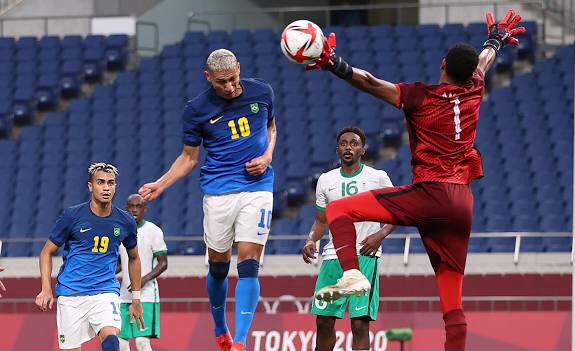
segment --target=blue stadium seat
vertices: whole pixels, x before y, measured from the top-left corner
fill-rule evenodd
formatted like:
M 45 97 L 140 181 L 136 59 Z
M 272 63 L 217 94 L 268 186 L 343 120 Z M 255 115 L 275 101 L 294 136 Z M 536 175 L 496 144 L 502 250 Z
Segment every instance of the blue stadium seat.
M 83 46 L 83 40 L 81 36 L 79 35 L 67 35 L 62 38 L 61 43 L 61 47 L 65 49 L 66 48 L 82 48 Z
M 288 201 L 288 205 L 295 206 L 299 205 L 303 203 L 307 200 L 307 189 L 303 180 L 295 181 L 297 180 L 291 180 L 286 182 L 286 186 Z
M 115 34 L 108 36 L 106 39 L 106 47 L 111 48 L 127 48 L 129 43 L 129 39 L 128 35 L 122 34 Z
M 543 238 L 539 237 L 522 237 L 521 239 L 520 250 L 522 252 L 543 252 L 545 248 L 543 242 Z
M 468 248 L 468 252 L 471 253 L 483 253 L 488 252 L 488 243 L 487 238 L 477 238 L 471 237 L 469 241 Z
M 11 133 L 13 125 L 13 119 L 11 114 L 9 113 L 4 113 L 0 112 L 0 137 L 7 137 Z M 6 107 L 8 107 L 7 104 Z
M 193 31 L 189 32 L 186 32 L 182 41 L 184 45 L 191 46 L 203 45 L 205 42 L 205 36 L 204 32 L 198 31 Z
M 14 124 L 19 125 L 25 125 L 31 123 L 35 113 L 35 109 L 32 103 L 34 96 L 35 92 L 33 87 L 27 87 L 25 88 L 17 89 L 14 94 L 12 106 L 12 111 Z
M 426 253 L 426 251 L 422 240 L 418 237 L 411 237 L 410 244 L 409 252 L 417 254 Z
M 516 240 L 515 237 L 499 237 L 497 238 L 487 238 L 487 245 L 489 252 L 497 253 L 506 252 L 514 252 L 515 248 L 515 244 Z
M 232 43 L 243 42 L 251 43 L 252 39 L 252 34 L 249 30 L 241 29 L 237 29 L 239 30 L 234 30 L 230 33 L 229 38 Z
M 0 50 L 12 50 L 16 49 L 16 43 L 14 38 L 12 37 L 4 37 L 0 38 Z
M 277 219 L 272 222 L 272 226 L 270 231 L 270 235 L 292 235 L 295 233 L 295 229 L 297 225 L 297 220 L 292 218 L 280 218 L 282 219 Z
M 104 57 L 106 69 L 110 71 L 120 71 L 125 69 L 128 59 L 126 51 L 121 48 L 110 47 L 112 48 L 106 48 L 104 52 Z
M 274 31 L 270 29 L 257 29 L 253 31 L 253 40 L 255 43 L 272 42 L 277 42 L 280 40 L 279 39 Z
M 446 36 L 450 35 L 459 34 L 467 35 L 467 31 L 463 24 L 459 23 L 445 23 L 441 29 L 444 35 Z
M 564 212 L 559 208 L 557 212 L 550 212 L 552 213 L 547 212 L 543 214 L 541 219 L 540 226 L 542 231 L 555 232 L 564 232 L 570 230 L 566 221 L 565 217 L 562 213 Z
M 421 24 L 417 26 L 418 35 L 426 40 L 430 39 L 430 37 L 438 37 L 442 35 L 440 27 L 436 24 Z
M 373 40 L 378 40 L 376 39 L 388 37 L 393 35 L 393 28 L 391 25 L 385 24 L 380 24 L 382 25 L 377 25 L 371 26 L 371 30 L 370 33 Z
M 571 251 L 572 241 L 572 237 L 543 237 L 542 244 L 547 252 L 566 252 Z
M 104 35 L 98 35 L 90 34 L 85 37 L 85 38 L 83 43 L 85 48 L 102 48 L 106 45 L 105 41 L 106 39 Z
M 485 38 L 487 34 L 487 27 L 485 23 L 477 22 L 472 22 L 474 23 L 469 23 L 467 26 L 467 31 L 470 36 L 481 35 Z
M 58 101 L 58 98 L 56 90 L 58 83 L 58 74 L 47 74 L 42 76 L 38 80 L 37 88 L 35 96 L 37 109 L 41 111 L 47 111 L 55 109 Z
M 405 240 L 402 238 L 396 238 L 395 239 L 393 235 L 384 240 L 382 243 L 382 252 L 385 254 L 399 254 L 404 252 L 405 244 Z
M 38 45 L 40 49 L 60 49 L 60 38 L 57 36 L 47 35 L 41 37 L 38 42 Z
M 505 215 L 500 215 L 504 212 L 498 212 L 495 210 L 489 210 L 492 212 L 488 214 L 486 212 L 486 222 L 485 227 L 486 231 L 491 232 L 505 232 L 510 230 L 510 219 Z M 491 202 L 490 205 L 485 209 L 492 209 L 497 202 Z
M 444 33 L 446 33 L 444 39 L 444 49 L 447 49 L 446 50 L 450 48 L 456 44 L 463 43 L 467 43 L 469 40 L 468 36 L 462 32 L 457 31 L 451 32 L 445 32 L 445 27 L 450 26 L 447 23 L 444 27 Z

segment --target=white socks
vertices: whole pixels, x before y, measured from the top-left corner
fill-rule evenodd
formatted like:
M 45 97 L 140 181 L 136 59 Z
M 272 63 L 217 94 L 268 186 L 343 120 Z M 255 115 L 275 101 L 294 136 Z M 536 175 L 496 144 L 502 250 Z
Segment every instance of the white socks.
M 144 337 L 137 337 L 135 340 L 137 351 L 153 351 L 151 347 L 150 338 Z
M 130 351 L 130 347 L 129 340 L 128 340 L 118 337 L 120 349 L 120 351 Z
M 150 339 L 146 337 L 137 337 L 136 339 L 135 337 L 135 342 L 137 351 L 153 351 L 151 347 Z M 120 351 L 130 351 L 130 347 L 129 340 L 118 338 L 119 340 L 120 347 Z

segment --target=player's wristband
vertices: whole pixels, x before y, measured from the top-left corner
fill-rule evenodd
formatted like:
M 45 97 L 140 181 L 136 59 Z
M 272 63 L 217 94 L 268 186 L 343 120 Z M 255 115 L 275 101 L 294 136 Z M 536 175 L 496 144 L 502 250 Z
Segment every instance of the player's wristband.
M 500 40 L 492 38 L 490 38 L 484 42 L 483 47 L 484 48 L 490 47 L 494 49 L 497 54 L 502 45 L 502 43 Z
M 141 291 L 132 291 L 132 297 L 133 301 L 135 299 L 140 300 L 141 298 Z
M 328 67 L 329 70 L 337 76 L 342 79 L 347 80 L 351 79 L 351 78 L 353 74 L 353 69 L 351 65 L 350 65 L 340 57 L 333 57 L 332 60 L 333 64 Z

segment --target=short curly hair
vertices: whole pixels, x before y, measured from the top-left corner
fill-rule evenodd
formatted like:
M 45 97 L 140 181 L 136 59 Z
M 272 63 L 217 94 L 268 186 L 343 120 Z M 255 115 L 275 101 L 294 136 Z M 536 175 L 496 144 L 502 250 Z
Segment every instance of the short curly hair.
M 459 43 L 449 49 L 445 58 L 445 70 L 447 75 L 456 83 L 460 84 L 464 83 L 469 79 L 470 79 L 473 73 L 476 69 L 479 61 L 478 55 L 476 51 L 471 45 L 464 43 Z
M 338 144 L 342 135 L 349 132 L 353 133 L 359 136 L 364 147 L 366 144 L 366 138 L 365 134 L 363 130 L 357 127 L 346 127 L 339 131 L 336 140 Z

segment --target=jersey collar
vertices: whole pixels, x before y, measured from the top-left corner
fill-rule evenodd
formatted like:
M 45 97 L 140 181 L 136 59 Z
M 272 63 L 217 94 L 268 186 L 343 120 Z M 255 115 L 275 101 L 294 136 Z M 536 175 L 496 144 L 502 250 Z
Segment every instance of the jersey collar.
M 347 174 L 343 172 L 343 168 L 341 166 L 340 169 L 340 175 L 345 178 L 351 178 L 356 176 L 361 173 L 364 167 L 364 165 L 362 162 L 359 167 L 355 172 L 351 174 Z
M 138 229 L 142 227 L 146 224 L 146 220 L 144 218 L 141 223 L 142 224 L 137 224 L 137 227 Z

